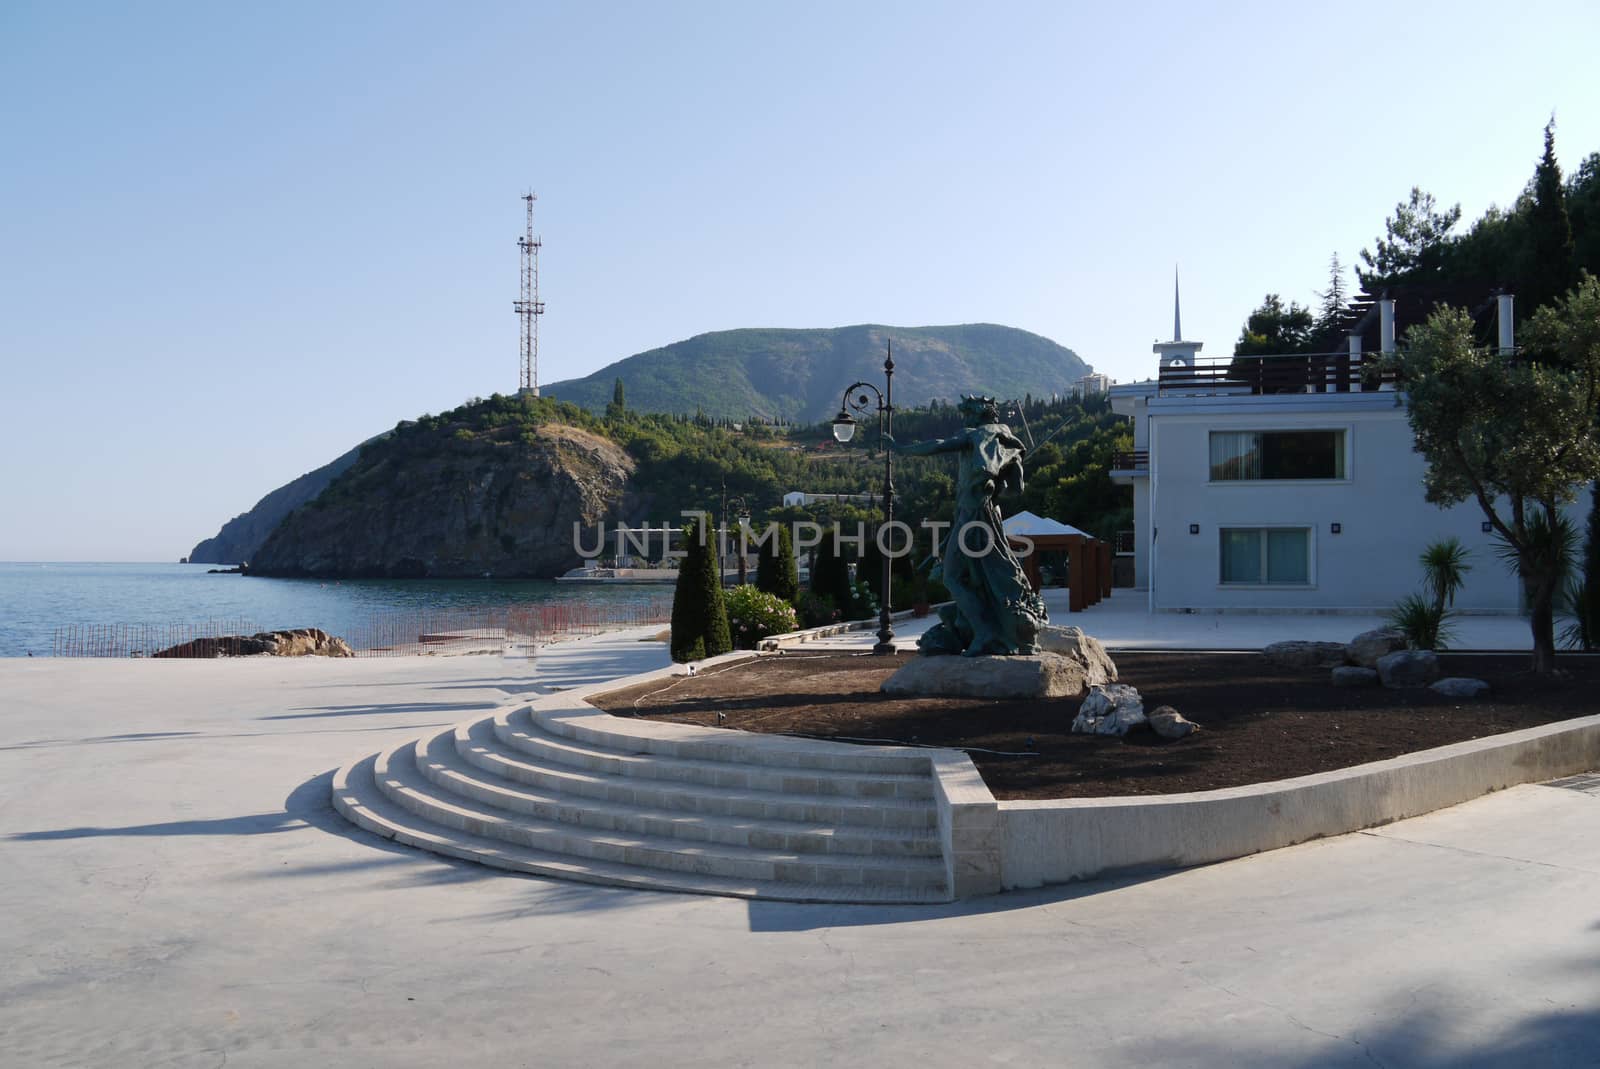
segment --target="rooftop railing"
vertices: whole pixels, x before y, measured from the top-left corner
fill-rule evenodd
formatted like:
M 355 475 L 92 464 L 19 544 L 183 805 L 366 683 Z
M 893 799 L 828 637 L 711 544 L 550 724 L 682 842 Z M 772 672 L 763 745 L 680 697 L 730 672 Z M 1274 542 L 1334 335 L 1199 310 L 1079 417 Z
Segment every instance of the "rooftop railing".
M 1393 387 L 1394 374 L 1383 366 L 1380 353 L 1330 353 L 1196 358 L 1193 364 L 1175 363 L 1159 368 L 1158 385 L 1163 394 L 1215 394 L 1270 395 L 1371 392 Z

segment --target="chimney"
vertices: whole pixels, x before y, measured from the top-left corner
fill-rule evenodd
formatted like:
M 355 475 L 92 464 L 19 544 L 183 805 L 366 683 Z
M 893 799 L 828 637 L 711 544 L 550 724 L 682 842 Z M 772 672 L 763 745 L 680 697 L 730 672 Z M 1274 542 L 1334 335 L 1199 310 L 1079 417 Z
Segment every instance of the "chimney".
M 1497 310 L 1499 346 L 1501 354 L 1511 354 L 1515 347 L 1514 337 L 1513 294 L 1501 292 L 1497 296 Z
M 1380 351 L 1386 354 L 1395 352 L 1395 303 L 1393 299 L 1385 297 L 1379 301 L 1380 315 Z
M 1362 352 L 1362 336 L 1358 333 L 1353 332 L 1347 335 L 1348 352 L 1352 361 L 1359 362 Z

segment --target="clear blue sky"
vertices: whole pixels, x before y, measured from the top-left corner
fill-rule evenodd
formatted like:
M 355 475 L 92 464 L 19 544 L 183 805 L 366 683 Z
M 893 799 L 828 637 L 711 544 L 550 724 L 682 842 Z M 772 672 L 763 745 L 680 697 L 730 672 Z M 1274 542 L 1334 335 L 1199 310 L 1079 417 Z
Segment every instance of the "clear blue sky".
M 1172 266 L 1182 264 L 1185 333 L 1224 353 L 1265 291 L 1310 304 L 1335 250 L 1350 264 L 1414 183 L 1474 216 L 1515 197 L 1533 171 L 1552 110 L 1565 169 L 1600 147 L 1600 6 L 1594 3 L 1265 5 L 911 4 L 36 4 L 0 3 L 0 263 L 0 560 L 174 559 L 268 491 L 398 421 L 516 386 L 519 194 L 535 188 L 544 245 L 542 379 L 553 382 L 700 332 L 736 327 L 997 322 L 1046 334 L 1122 381 L 1151 373 L 1150 341 L 1170 335 Z

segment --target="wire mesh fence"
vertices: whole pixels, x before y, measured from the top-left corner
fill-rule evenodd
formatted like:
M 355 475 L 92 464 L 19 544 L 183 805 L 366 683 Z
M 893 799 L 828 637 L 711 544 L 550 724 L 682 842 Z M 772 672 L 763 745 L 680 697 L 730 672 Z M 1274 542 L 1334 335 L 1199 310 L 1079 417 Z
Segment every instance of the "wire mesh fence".
M 526 648 L 595 635 L 612 630 L 668 623 L 671 612 L 671 597 L 658 597 L 636 602 L 615 603 L 561 602 L 469 608 L 441 608 L 378 612 L 355 621 L 339 636 L 358 657 L 502 653 L 510 645 Z M 246 619 L 214 619 L 200 622 L 157 624 L 77 624 L 55 628 L 51 656 L 103 658 L 151 657 L 162 658 L 205 658 L 260 653 L 262 630 Z

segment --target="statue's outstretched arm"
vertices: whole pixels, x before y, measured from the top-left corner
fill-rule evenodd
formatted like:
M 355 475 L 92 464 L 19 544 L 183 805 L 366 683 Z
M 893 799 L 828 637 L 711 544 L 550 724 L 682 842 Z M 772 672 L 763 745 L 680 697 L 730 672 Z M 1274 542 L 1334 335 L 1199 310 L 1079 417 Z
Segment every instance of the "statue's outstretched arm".
M 894 452 L 904 455 L 921 456 L 947 452 L 956 452 L 965 449 L 969 444 L 968 436 L 964 433 L 947 438 L 906 444 L 898 443 L 892 436 L 886 435 L 885 438 Z

